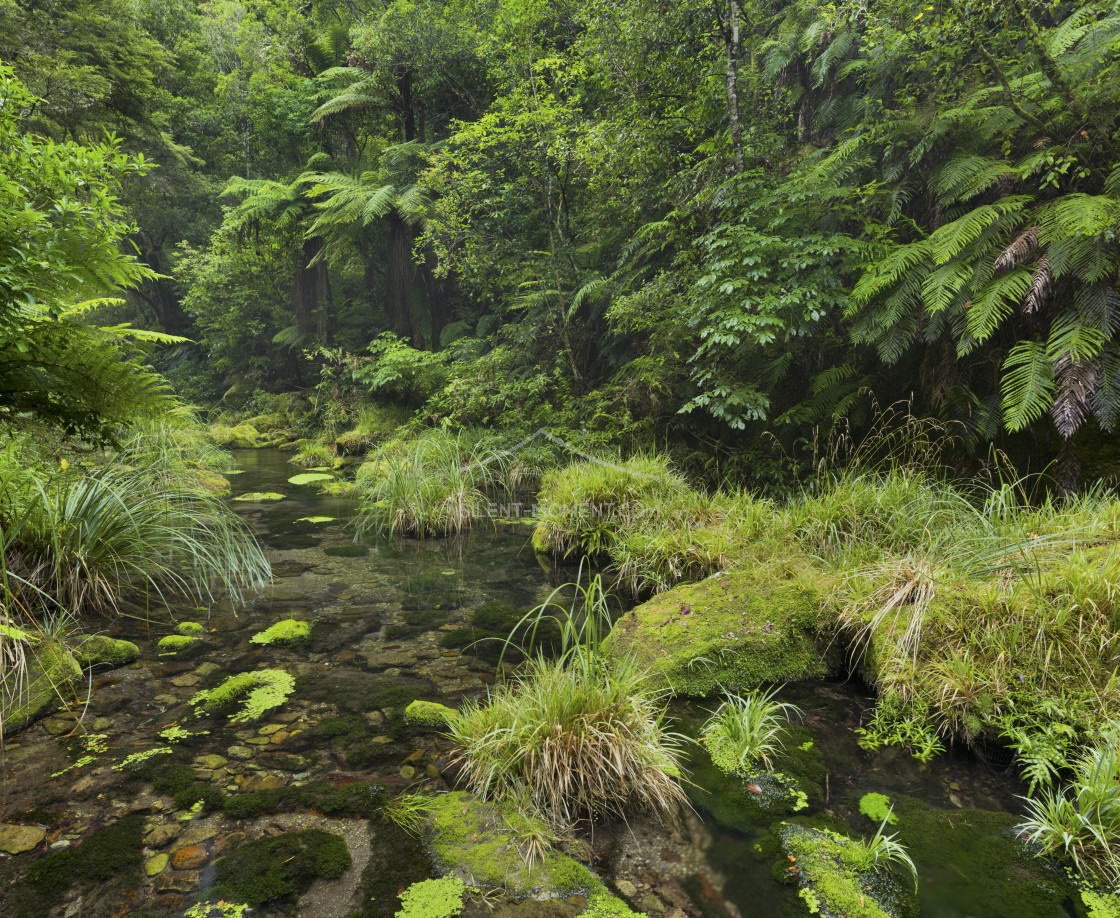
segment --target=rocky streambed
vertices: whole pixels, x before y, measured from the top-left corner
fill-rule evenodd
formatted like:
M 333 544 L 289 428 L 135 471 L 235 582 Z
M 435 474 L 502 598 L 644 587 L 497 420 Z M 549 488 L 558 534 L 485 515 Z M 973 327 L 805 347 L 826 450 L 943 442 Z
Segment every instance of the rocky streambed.
M 477 529 L 463 540 L 353 542 L 347 500 L 288 480 L 299 472 L 276 450 L 244 451 L 232 492 L 283 496 L 234 502 L 269 548 L 275 582 L 243 608 L 173 609 L 104 622 L 105 634 L 135 643 L 140 659 L 91 667 L 68 707 L 7 738 L 0 754 L 0 914 L 14 918 L 238 914 L 222 902 L 253 903 L 253 914 L 443 918 L 450 898 L 465 916 L 623 916 L 630 909 L 658 918 L 739 918 L 809 914 L 820 886 L 840 882 L 829 872 L 842 857 L 820 863 L 793 852 L 809 832 L 874 833 L 869 793 L 888 798 L 920 873 L 916 891 L 894 882 L 891 894 L 859 893 L 861 915 L 1056 917 L 1085 912 L 1068 880 L 1031 858 L 1014 831 L 1020 786 L 963 751 L 921 763 L 895 750 L 863 751 L 855 733 L 873 702 L 857 685 L 814 680 L 789 686 L 783 694 L 805 712 L 777 766 L 788 782 L 774 788 L 722 773 L 697 749 L 688 788 L 695 809 L 674 826 L 641 819 L 586 831 L 545 865 L 525 872 L 519 818 L 455 796 L 449 744 L 437 726 L 405 714 L 415 700 L 454 705 L 483 694 L 517 655 L 499 661 L 498 639 L 573 573 L 541 565 L 529 545 L 530 530 L 516 521 Z M 408 792 L 440 796 L 443 814 L 410 824 L 402 807 L 385 804 Z M 710 704 L 680 700 L 671 705 L 678 729 L 694 735 Z M 450 869 L 468 884 L 462 891 L 438 885 L 400 896 Z

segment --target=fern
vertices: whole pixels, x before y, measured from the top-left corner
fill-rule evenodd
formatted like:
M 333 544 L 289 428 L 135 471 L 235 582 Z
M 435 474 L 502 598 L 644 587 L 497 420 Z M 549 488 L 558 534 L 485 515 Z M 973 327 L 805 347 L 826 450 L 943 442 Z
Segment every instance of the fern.
M 1002 383 L 1004 422 L 1009 430 L 1015 431 L 1024 429 L 1040 418 L 1052 402 L 1055 384 L 1052 366 L 1044 344 L 1031 341 L 1022 341 L 1013 348 L 1003 365 L 1004 373 Z

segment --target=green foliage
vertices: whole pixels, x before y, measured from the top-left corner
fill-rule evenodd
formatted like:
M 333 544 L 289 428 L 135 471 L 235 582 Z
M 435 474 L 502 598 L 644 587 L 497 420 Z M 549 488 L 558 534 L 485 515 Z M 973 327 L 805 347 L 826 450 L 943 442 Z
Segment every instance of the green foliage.
M 775 700 L 778 688 L 767 691 L 756 691 L 742 696 L 730 694 L 712 714 L 701 729 L 701 741 L 708 750 L 714 763 L 725 771 L 746 776 L 751 765 L 757 761 L 770 768 L 772 755 L 783 746 L 781 736 L 790 716 L 802 714 L 795 705 Z

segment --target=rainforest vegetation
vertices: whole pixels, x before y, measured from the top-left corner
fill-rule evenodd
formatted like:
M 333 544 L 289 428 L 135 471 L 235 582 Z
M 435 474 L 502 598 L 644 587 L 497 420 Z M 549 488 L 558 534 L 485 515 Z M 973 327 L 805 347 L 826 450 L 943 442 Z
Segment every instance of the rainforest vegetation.
M 332 771 L 262 786 L 180 756 L 178 742 L 206 743 L 176 720 L 110 769 L 163 795 L 184 824 L 206 811 L 232 819 L 297 810 L 378 820 L 376 831 L 422 840 L 432 863 L 364 915 L 451 918 L 481 889 L 583 896 L 591 918 L 625 918 L 648 906 L 590 870 L 583 828 L 635 818 L 672 823 L 697 802 L 688 773 L 700 756 L 733 792 L 778 816 L 758 850 L 778 854 L 808 913 L 875 917 L 908 913 L 928 852 L 907 853 L 921 813 L 876 793 L 853 809 L 879 825 L 866 839 L 839 825 L 802 709 L 781 693 L 786 682 L 851 677 L 875 695 L 875 709 L 853 729 L 866 753 L 895 748 L 927 765 L 942 755 L 1006 756 L 1023 788 L 1010 837 L 1092 918 L 1120 915 L 1120 501 L 1120 4 L 961 0 L 207 0 L 0 0 L 0 733 L 7 737 L 89 703 L 92 669 L 161 663 L 194 689 L 176 715 L 232 724 L 237 744 L 309 732 L 353 767 L 378 761 L 373 746 L 439 730 L 441 768 L 393 764 L 418 792 L 328 786 Z M 378 685 L 364 711 L 347 708 L 335 687 L 304 703 L 334 705 L 334 720 L 266 723 L 257 738 L 241 729 L 306 693 L 327 618 L 300 607 L 246 639 L 251 653 L 233 674 L 178 663 L 206 651 L 209 622 L 259 599 L 281 557 L 259 509 L 286 494 L 237 488 L 235 450 L 282 449 L 295 485 L 347 503 L 346 541 L 329 547 L 358 571 L 371 545 L 459 544 L 496 517 L 532 515 L 521 542 L 550 575 L 576 563 L 575 579 L 526 611 L 479 604 L 462 628 L 440 617 L 463 604 L 407 607 L 377 641 L 414 639 L 439 621 L 439 654 L 487 661 L 484 692 Z M 346 875 L 355 849 L 320 827 L 255 838 L 216 859 L 217 880 L 160 887 L 170 859 L 125 817 L 99 830 L 146 871 L 155 913 L 205 917 L 293 907 L 310 885 Z M 41 916 L 117 873 L 82 844 L 0 877 L 0 911 Z M 77 731 L 64 775 L 110 753 L 103 734 Z M 0 819 L 0 850 L 25 857 L 15 838 L 42 819 Z M 141 651 L 121 620 L 163 630 Z M 336 524 L 325 514 L 284 523 Z

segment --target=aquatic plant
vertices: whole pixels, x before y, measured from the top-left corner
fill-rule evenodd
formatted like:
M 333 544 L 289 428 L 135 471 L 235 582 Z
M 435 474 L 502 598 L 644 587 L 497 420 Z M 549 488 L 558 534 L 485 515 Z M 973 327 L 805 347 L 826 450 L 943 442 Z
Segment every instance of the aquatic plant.
M 291 832 L 273 837 L 262 837 L 246 843 L 215 861 L 216 884 L 209 892 L 211 897 L 226 897 L 254 907 L 304 892 L 316 878 L 337 879 L 353 864 L 344 838 L 315 828 L 299 832 Z
M 1092 877 L 1097 876 L 1114 885 L 1120 883 L 1120 722 L 1112 721 L 1104 728 L 1098 741 L 1089 746 L 1072 761 L 1072 780 L 1064 788 L 1043 788 L 1037 797 L 1025 799 L 1027 815 L 1019 828 L 1043 855 L 1063 855 L 1068 857 L 1078 871 Z
M 191 704 L 201 713 L 212 713 L 240 700 L 243 706 L 240 712 L 230 718 L 230 722 L 243 722 L 257 719 L 266 711 L 282 705 L 295 689 L 295 679 L 283 670 L 263 669 L 232 675 L 214 688 L 201 690 L 192 697 Z
M 769 769 L 772 755 L 782 747 L 781 735 L 791 715 L 801 716 L 801 710 L 792 704 L 775 700 L 779 688 L 774 688 L 768 691 L 755 691 L 742 696 L 730 693 L 701 728 L 701 741 L 708 750 L 715 765 L 729 772 L 746 775 L 753 764 L 759 761 Z
M 334 458 L 334 452 L 329 445 L 317 440 L 309 440 L 302 443 L 291 458 L 291 463 L 307 468 L 329 466 Z
M 412 884 L 400 894 L 401 907 L 396 913 L 396 918 L 451 918 L 462 910 L 465 886 L 461 879 L 452 874 L 438 879 L 428 879 Z

